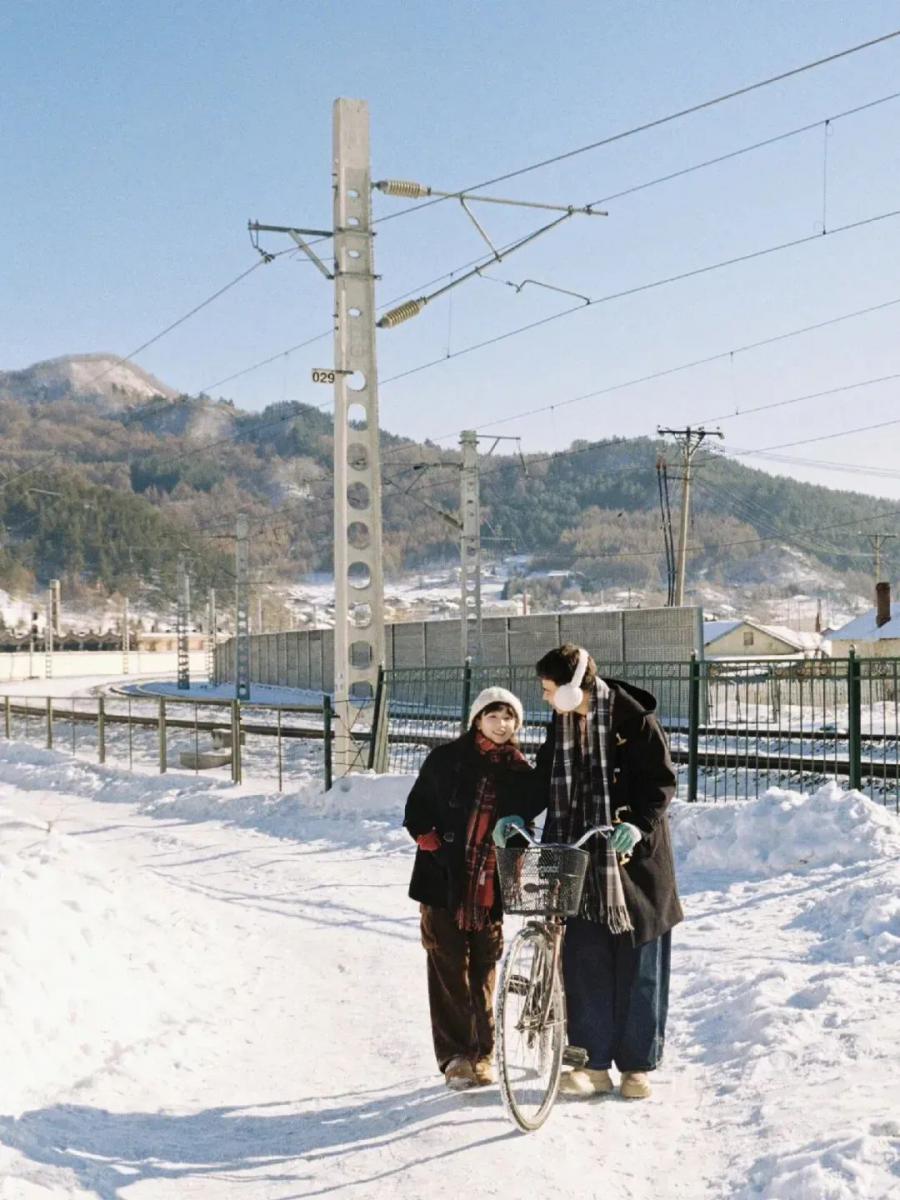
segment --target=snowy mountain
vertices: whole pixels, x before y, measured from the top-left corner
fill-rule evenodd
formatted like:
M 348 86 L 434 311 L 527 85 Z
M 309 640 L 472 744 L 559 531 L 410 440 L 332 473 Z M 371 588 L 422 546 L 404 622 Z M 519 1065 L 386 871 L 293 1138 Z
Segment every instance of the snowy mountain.
M 67 400 L 75 400 L 107 413 L 121 412 L 154 398 L 174 399 L 179 393 L 131 362 L 121 362 L 116 355 L 101 353 L 62 356 L 16 371 L 0 371 L 0 398 L 13 398 L 31 404 L 44 404 Z

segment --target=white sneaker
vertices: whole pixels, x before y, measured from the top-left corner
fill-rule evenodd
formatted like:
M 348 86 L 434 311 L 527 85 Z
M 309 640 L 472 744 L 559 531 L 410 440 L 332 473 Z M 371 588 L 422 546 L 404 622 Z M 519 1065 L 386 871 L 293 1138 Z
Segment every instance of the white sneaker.
M 562 1075 L 559 1089 L 561 1094 L 577 1096 L 587 1096 L 610 1093 L 613 1089 L 613 1083 L 607 1070 L 597 1070 L 585 1067 L 572 1070 Z
M 620 1083 L 620 1094 L 627 1099 L 643 1099 L 649 1097 L 652 1091 L 647 1074 L 643 1072 L 623 1072 Z

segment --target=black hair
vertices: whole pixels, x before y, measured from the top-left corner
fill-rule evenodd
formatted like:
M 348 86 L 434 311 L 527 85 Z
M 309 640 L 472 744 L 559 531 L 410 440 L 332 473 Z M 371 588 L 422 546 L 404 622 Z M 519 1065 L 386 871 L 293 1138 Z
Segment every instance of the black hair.
M 501 710 L 505 710 L 516 722 L 517 728 L 513 733 L 507 744 L 513 745 L 518 747 L 518 734 L 520 724 L 518 714 L 511 705 L 503 701 L 496 701 L 487 705 L 476 713 L 473 719 L 470 727 L 472 731 L 476 731 L 476 726 L 475 722 L 481 717 L 489 713 Z
M 537 676 L 542 679 L 547 679 L 560 686 L 571 682 L 578 665 L 579 647 L 571 643 L 564 644 L 548 652 L 537 662 L 535 668 Z M 588 654 L 586 671 L 581 686 L 586 691 L 591 689 L 598 675 L 596 661 Z

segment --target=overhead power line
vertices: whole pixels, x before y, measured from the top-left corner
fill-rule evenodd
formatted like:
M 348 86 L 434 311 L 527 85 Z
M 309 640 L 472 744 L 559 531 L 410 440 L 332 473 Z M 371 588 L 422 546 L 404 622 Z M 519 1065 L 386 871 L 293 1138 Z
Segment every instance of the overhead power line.
M 900 92 L 894 92 L 876 99 L 784 131 L 734 150 L 716 156 L 602 197 L 594 204 L 607 203 L 723 163 L 825 126 L 832 126 L 838 121 L 900 98 Z
M 898 29 L 788 70 L 716 96 L 652 120 L 631 127 L 574 149 L 563 152 L 469 186 L 451 194 L 447 197 L 437 197 L 380 218 L 380 223 L 441 203 L 446 199 L 512 179 L 651 130 L 826 65 L 887 42 L 900 36 Z
M 572 314 L 613 301 L 648 291 L 735 265 L 764 257 L 813 242 L 821 242 L 827 238 L 900 216 L 900 208 L 832 228 L 825 231 L 794 239 L 669 276 L 582 302 L 556 313 L 462 348 L 439 358 L 430 360 L 380 381 L 381 387 L 447 362 L 557 321 Z M 490 281 L 513 287 L 518 286 L 507 281 L 494 279 Z M 483 274 L 483 279 L 491 279 Z
M 731 420 L 761 412 L 793 405 L 807 400 L 818 399 L 866 387 L 900 379 L 900 371 L 886 375 L 857 381 L 783 400 L 771 402 L 742 409 L 736 412 L 725 413 L 715 417 L 706 418 L 707 421 L 718 421 Z
M 733 449 L 729 451 L 729 457 L 742 457 L 800 445 L 805 445 L 823 441 L 839 439 L 859 433 L 872 431 L 900 425 L 900 417 L 889 420 L 852 428 L 827 434 L 823 434 L 776 444 L 758 449 Z
M 473 427 L 481 430 L 563 408 L 583 401 L 656 380 L 697 367 L 706 365 L 808 333 L 815 332 L 851 319 L 871 314 L 900 304 L 900 296 L 890 300 L 808 325 L 668 367 L 627 380 L 572 397 L 489 420 Z M 431 436 L 428 440 L 439 442 L 456 435 L 449 432 L 436 436 Z M 722 417 L 705 418 L 707 422 L 728 418 L 736 414 L 727 414 Z M 783 403 L 795 403 L 793 399 Z
M 722 163 L 810 131 L 890 102 L 900 99 L 900 92 L 894 92 L 865 103 L 790 129 L 768 138 L 672 172 L 659 176 L 610 195 L 594 203 L 602 203 L 636 193 Z M 306 347 L 331 336 L 333 331 L 329 329 L 275 353 L 199 389 L 203 394 L 209 392 Z M 483 262 L 486 256 L 479 256 L 459 265 L 452 270 L 410 289 L 379 307 L 380 311 L 447 279 L 453 279 L 458 273 Z M 512 243 L 500 247 L 501 255 L 507 252 Z
M 266 254 L 246 270 L 218 289 L 212 294 L 123 357 L 117 359 L 87 383 L 92 386 L 115 368 L 126 363 L 187 321 L 263 266 L 286 253 L 297 253 L 293 248 L 290 250 L 282 251 L 277 254 Z

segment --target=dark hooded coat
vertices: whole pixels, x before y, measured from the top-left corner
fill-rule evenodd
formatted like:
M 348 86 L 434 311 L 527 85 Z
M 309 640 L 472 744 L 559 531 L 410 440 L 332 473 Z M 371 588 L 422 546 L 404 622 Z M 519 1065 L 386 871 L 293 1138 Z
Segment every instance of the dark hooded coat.
M 661 936 L 684 918 L 676 883 L 667 809 L 676 792 L 676 777 L 666 739 L 655 715 L 656 700 L 650 693 L 632 684 L 612 679 L 605 680 L 612 693 L 612 708 L 607 760 L 609 775 L 607 786 L 613 813 L 627 807 L 620 817 L 636 826 L 643 834 L 621 872 L 626 903 L 634 927 L 633 940 L 637 946 Z M 538 752 L 534 784 L 542 798 L 539 812 L 549 803 L 551 774 L 556 742 L 556 717 L 554 713 L 546 741 Z M 565 840 L 549 819 L 543 833 L 544 843 Z
M 414 839 L 435 829 L 441 839 L 441 848 L 433 852 L 417 849 L 409 890 L 412 899 L 430 906 L 456 911 L 462 898 L 465 879 L 465 852 L 468 820 L 475 798 L 479 778 L 486 772 L 494 773 L 497 796 L 497 818 L 516 814 L 530 822 L 535 812 L 535 804 L 544 807 L 533 787 L 533 770 L 524 763 L 519 771 L 492 762 L 476 748 L 474 730 L 470 729 L 466 734 L 431 751 L 422 766 L 407 800 L 403 824 Z M 492 919 L 498 919 L 501 914 L 499 898 L 492 912 Z

